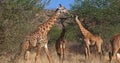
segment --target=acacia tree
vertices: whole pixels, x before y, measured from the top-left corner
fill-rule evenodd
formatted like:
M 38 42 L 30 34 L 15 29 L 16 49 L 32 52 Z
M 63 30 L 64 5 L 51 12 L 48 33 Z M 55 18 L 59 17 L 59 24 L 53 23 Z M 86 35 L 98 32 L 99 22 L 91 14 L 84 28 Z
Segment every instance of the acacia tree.
M 75 0 L 75 2 L 72 6 L 71 4 L 71 12 L 74 14 L 76 14 L 80 16 L 80 17 L 85 19 L 85 21 L 83 22 L 86 27 L 87 25 L 87 27 L 91 32 L 95 34 L 99 34 L 103 36 L 102 37 L 106 38 L 104 39 L 109 39 L 109 37 L 117 33 L 120 33 L 120 3 L 119 5 L 120 1 L 120 0 Z M 106 42 L 108 40 L 105 40 L 105 41 Z
M 31 24 L 32 19 L 34 19 L 35 14 L 39 12 L 40 13 L 45 6 L 51 1 L 49 0 L 0 0 L 0 51 L 14 51 L 17 47 L 22 41 L 25 36 L 30 33 L 30 32 L 34 27 L 35 26 L 32 26 L 36 24 Z
M 75 0 L 75 4 L 73 6 L 72 4 L 71 11 L 72 9 L 73 13 L 76 13 L 76 11 L 78 15 L 82 17 L 88 18 L 89 19 L 93 19 L 91 20 L 95 21 L 95 19 L 100 22 L 102 22 L 106 23 L 107 21 L 107 24 L 109 20 L 109 23 L 114 22 L 118 23 L 120 15 L 120 3 L 119 5 L 120 1 L 120 0 Z M 115 19 L 118 18 L 117 20 Z

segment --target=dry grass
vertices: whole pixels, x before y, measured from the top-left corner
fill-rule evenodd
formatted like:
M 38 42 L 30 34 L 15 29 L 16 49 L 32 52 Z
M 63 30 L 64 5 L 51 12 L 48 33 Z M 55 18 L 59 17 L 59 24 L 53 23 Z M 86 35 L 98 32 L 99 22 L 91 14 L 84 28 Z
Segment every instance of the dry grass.
M 82 47 L 77 43 L 68 43 L 67 47 L 65 53 L 66 51 L 64 63 L 110 63 L 108 62 L 109 58 L 108 60 L 108 55 L 106 54 L 107 55 L 102 57 L 102 61 L 98 60 L 100 59 L 92 53 L 92 54 L 89 60 L 85 60 L 84 52 L 84 48 Z M 54 49 L 50 49 L 52 59 L 53 63 L 59 63 L 59 59 L 55 51 L 55 48 L 54 47 L 50 47 Z M 42 49 L 41 55 L 39 59 L 39 62 L 42 63 L 49 63 L 47 57 L 45 53 L 44 52 L 46 51 L 42 51 L 45 49 Z M 29 53 L 32 54 L 30 56 L 30 60 L 29 61 L 21 60 L 17 61 L 17 63 L 34 63 L 35 54 L 37 53 L 34 52 Z M 10 61 L 10 57 L 8 57 L 0 56 L 0 63 L 14 63 Z M 117 62 L 112 62 L 115 63 Z

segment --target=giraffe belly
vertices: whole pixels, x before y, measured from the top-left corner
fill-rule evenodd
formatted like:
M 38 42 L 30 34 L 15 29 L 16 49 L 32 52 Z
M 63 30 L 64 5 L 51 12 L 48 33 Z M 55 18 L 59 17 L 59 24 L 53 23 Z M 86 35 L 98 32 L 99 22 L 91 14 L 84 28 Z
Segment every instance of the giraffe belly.
M 47 48 L 47 40 L 42 39 L 37 41 L 37 45 L 39 45 L 39 46 Z

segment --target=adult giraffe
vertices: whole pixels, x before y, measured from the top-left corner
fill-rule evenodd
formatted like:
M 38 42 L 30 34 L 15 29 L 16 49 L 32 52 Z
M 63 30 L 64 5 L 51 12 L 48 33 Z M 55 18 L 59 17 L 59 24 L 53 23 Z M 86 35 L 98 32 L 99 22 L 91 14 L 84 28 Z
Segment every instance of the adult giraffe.
M 48 49 L 48 42 L 47 35 L 50 30 L 55 23 L 59 17 L 60 14 L 66 13 L 70 14 L 69 13 L 66 9 L 65 7 L 64 7 L 60 4 L 58 8 L 56 10 L 52 16 L 53 17 L 51 17 L 46 21 L 38 26 L 36 30 L 28 36 L 26 37 L 24 42 L 22 43 L 21 47 L 21 51 L 17 57 L 19 60 L 22 56 L 23 55 L 24 55 L 27 50 L 27 52 L 30 51 L 31 48 L 37 47 L 37 50 L 35 58 L 35 63 L 37 63 L 38 57 L 40 56 L 41 48 L 43 48 L 44 46 L 46 54 L 49 61 L 49 63 L 53 63 L 52 62 Z M 25 55 L 29 55 L 31 54 L 27 54 Z
M 90 50 L 89 46 L 91 45 L 95 45 L 97 48 L 98 53 L 101 55 L 102 53 L 102 45 L 103 41 L 101 37 L 99 36 L 94 35 L 84 27 L 78 18 L 78 16 L 76 16 L 75 19 L 76 22 L 79 27 L 80 30 L 84 38 L 85 46 L 85 50 L 86 58 L 89 58 L 90 54 Z

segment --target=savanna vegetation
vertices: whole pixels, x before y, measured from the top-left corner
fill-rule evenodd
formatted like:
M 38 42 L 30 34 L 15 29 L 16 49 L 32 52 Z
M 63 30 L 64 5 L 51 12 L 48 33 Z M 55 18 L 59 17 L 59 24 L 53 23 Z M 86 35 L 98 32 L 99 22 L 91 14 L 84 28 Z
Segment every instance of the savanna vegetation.
M 38 25 L 36 21 L 36 23 L 32 23 L 33 19 L 34 20 L 36 13 L 41 12 L 42 12 L 43 9 L 45 5 L 49 3 L 49 0 L 43 0 L 45 1 L 37 0 L 1 0 L 0 3 L 0 51 L 7 51 L 11 52 L 15 51 L 15 50 L 22 41 L 26 35 L 30 33 L 34 29 L 36 25 Z M 43 17 L 40 18 L 43 20 Z
M 110 37 L 114 35 L 115 34 L 116 34 L 120 33 L 120 11 L 119 13 L 120 9 L 120 0 L 75 0 L 75 1 L 74 5 L 71 5 L 71 12 L 76 15 L 79 15 L 81 19 L 82 18 L 85 20 L 81 23 L 85 24 L 83 25 L 94 34 L 100 35 L 103 39 L 104 41 L 104 45 L 109 43 Z M 81 35 L 80 36 L 81 38 Z
M 0 55 L 8 53 L 13 54 L 19 47 L 19 46 L 24 39 L 24 37 L 32 32 L 36 27 L 38 25 L 44 21 L 46 20 L 46 16 L 42 16 L 42 15 L 36 21 L 33 19 L 36 19 L 36 14 L 38 13 L 42 14 L 44 12 L 45 8 L 45 6 L 49 4 L 50 0 L 0 0 Z M 70 12 L 75 15 L 77 15 L 81 18 L 85 20 L 82 22 L 86 28 L 92 32 L 93 34 L 97 34 L 101 36 L 103 39 L 105 44 L 107 44 L 109 41 L 110 37 L 114 35 L 115 34 L 120 33 L 120 0 L 75 0 L 75 3 L 69 6 L 71 6 Z M 69 42 L 78 41 L 76 42 L 81 42 L 82 40 L 82 36 L 78 27 L 75 23 L 74 19 L 68 18 L 70 19 L 68 19 L 70 23 L 67 24 L 66 27 L 67 30 L 66 37 Z M 61 31 L 58 27 L 59 26 L 54 26 L 49 33 L 48 38 L 49 36 L 49 42 L 50 46 L 54 44 L 56 40 L 59 36 Z

